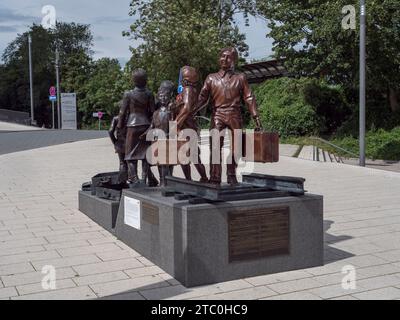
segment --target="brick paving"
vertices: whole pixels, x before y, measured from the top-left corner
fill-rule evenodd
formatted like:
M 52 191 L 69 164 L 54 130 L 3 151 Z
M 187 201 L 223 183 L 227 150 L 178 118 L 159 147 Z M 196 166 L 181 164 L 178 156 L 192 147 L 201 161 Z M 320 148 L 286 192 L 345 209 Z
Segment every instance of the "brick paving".
M 400 191 L 400 174 L 333 163 L 321 163 L 285 157 L 277 164 L 255 165 L 255 171 L 268 174 L 302 176 L 307 179 L 306 187 L 310 192 L 325 195 L 325 265 L 321 267 L 244 279 L 190 289 L 186 289 L 162 270 L 119 241 L 78 211 L 78 194 L 81 184 L 97 173 L 116 170 L 118 160 L 108 139 L 90 140 L 1 155 L 0 166 L 0 299 L 167 299 L 323 299 L 400 299 L 400 201 L 398 195 Z M 43 278 L 42 269 L 46 264 L 56 267 L 57 286 L 55 290 L 43 290 L 41 283 Z M 351 265 L 355 267 L 357 282 L 355 288 L 346 290 L 341 286 L 343 278 L 342 267 Z

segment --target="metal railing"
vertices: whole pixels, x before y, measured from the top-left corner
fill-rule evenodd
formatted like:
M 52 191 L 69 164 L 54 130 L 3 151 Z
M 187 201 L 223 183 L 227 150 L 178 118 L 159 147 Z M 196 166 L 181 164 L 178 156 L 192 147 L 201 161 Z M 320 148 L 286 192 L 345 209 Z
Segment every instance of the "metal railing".
M 211 119 L 204 116 L 197 116 L 194 118 L 201 120 L 203 120 L 207 122 L 211 122 Z
M 356 158 L 359 158 L 359 155 L 352 152 L 336 145 L 324 139 L 317 137 L 310 137 L 311 140 L 317 141 L 324 144 L 328 145 L 333 148 L 337 150 L 350 155 Z M 313 161 L 320 161 L 320 148 L 315 144 L 313 144 Z M 341 159 L 340 155 L 339 158 L 339 162 L 343 162 Z M 324 158 L 325 156 L 323 152 Z M 327 160 L 325 159 L 324 159 L 325 161 Z

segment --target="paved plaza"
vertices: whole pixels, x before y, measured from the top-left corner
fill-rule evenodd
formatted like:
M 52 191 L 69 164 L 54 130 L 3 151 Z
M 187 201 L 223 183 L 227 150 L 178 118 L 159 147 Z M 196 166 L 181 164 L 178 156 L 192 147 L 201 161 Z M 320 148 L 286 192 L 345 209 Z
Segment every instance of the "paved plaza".
M 315 162 L 283 156 L 278 164 L 256 164 L 254 170 L 260 173 L 306 177 L 306 188 L 309 192 L 324 195 L 325 255 L 325 265 L 321 267 L 244 279 L 189 289 L 185 288 L 160 269 L 118 240 L 78 211 L 78 191 L 83 183 L 99 172 L 115 171 L 118 166 L 118 161 L 109 139 L 104 138 L 57 145 L 0 155 L 0 299 L 192 299 L 400 299 L 400 174 L 342 164 Z M 57 282 L 55 290 L 43 290 L 42 283 L 44 266 L 55 266 Z M 342 273 L 343 266 L 347 270 L 354 268 L 356 279 L 355 287 L 341 286 L 346 274 Z M 294 148 L 283 147 L 282 154 L 290 154 Z

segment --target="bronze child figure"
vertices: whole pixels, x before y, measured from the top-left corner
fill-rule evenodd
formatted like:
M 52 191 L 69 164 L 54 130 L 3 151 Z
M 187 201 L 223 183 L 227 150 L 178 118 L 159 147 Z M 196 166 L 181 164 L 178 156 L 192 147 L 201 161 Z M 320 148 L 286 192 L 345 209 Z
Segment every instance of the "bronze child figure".
M 199 77 L 196 69 L 189 66 L 182 67 L 182 79 L 183 91 L 177 105 L 179 112 L 176 118 L 177 126 L 178 130 L 190 129 L 195 131 L 199 134 L 199 129 L 195 117 L 195 113 L 199 94 L 198 85 Z M 193 164 L 201 177 L 200 182 L 207 183 L 208 179 L 205 168 L 200 159 L 200 150 L 199 148 L 197 163 Z M 190 164 L 181 166 L 186 179 L 188 180 L 192 180 Z
M 158 182 L 155 178 L 146 159 L 146 153 L 149 143 L 139 137 L 149 128 L 155 108 L 155 100 L 153 95 L 147 88 L 147 73 L 142 69 L 138 69 L 133 72 L 133 81 L 136 87 L 131 91 L 125 93 L 119 117 L 118 125 L 118 129 L 121 130 L 125 127 L 127 128 L 125 159 L 128 164 L 128 183 L 132 186 L 139 184 L 137 164 L 138 160 L 142 160 L 143 176 L 143 180 L 150 186 L 157 186 Z
M 197 111 L 207 104 L 209 98 L 212 105 L 212 110 L 211 129 L 216 129 L 221 132 L 226 129 L 233 131 L 236 129 L 242 129 L 243 124 L 241 110 L 241 103 L 243 99 L 251 115 L 254 119 L 256 124 L 256 131 L 262 130 L 256 100 L 250 88 L 245 74 L 235 72 L 235 66 L 238 60 L 238 51 L 234 48 L 226 48 L 221 50 L 219 60 L 220 68 L 219 72 L 208 76 L 200 93 L 197 107 Z M 210 182 L 214 184 L 221 184 L 221 178 L 222 168 L 221 163 L 217 164 L 211 163 L 211 173 Z M 227 180 L 229 184 L 234 185 L 238 183 L 236 175 L 237 164 L 233 158 L 231 164 L 227 164 Z M 221 138 L 221 151 L 223 146 L 223 138 Z
M 173 82 L 167 80 L 162 82 L 158 91 L 157 97 L 158 99 L 158 109 L 154 112 L 152 122 L 148 130 L 162 130 L 165 138 L 169 138 L 170 128 L 170 122 L 175 120 L 176 114 L 176 106 L 174 102 L 174 94 L 175 86 Z M 165 187 L 165 176 L 172 176 L 173 172 L 173 166 L 169 165 L 158 165 L 158 167 L 160 178 L 160 185 Z M 146 131 L 141 137 L 142 139 L 146 136 Z
M 126 127 L 122 129 L 118 129 L 119 116 L 115 116 L 112 120 L 110 128 L 108 132 L 111 140 L 114 146 L 115 151 L 118 155 L 119 159 L 119 179 L 120 183 L 126 183 L 128 176 L 128 165 L 125 159 L 125 151 L 126 131 Z M 122 106 L 122 100 L 119 105 Z

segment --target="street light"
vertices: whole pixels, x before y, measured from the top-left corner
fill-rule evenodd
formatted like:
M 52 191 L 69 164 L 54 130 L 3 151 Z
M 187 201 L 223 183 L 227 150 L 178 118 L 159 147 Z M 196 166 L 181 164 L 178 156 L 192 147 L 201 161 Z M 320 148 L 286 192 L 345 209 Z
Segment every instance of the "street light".
M 57 99 L 57 108 L 58 124 L 58 128 L 60 131 L 61 127 L 61 117 L 60 98 L 60 86 L 59 67 L 59 52 L 57 47 L 56 50 L 56 61 L 55 65 L 56 69 L 56 75 Z
M 360 0 L 360 111 L 359 109 L 360 117 L 360 131 L 359 142 L 360 154 L 359 165 L 363 167 L 367 166 L 366 165 L 365 144 L 366 118 L 366 11 L 365 0 Z
M 35 124 L 34 115 L 34 105 L 33 86 L 33 79 L 32 60 L 32 50 L 31 46 L 32 42 L 32 39 L 30 34 L 28 34 L 28 40 L 29 60 L 29 68 L 30 88 L 30 94 L 31 114 L 31 125 L 33 125 Z

